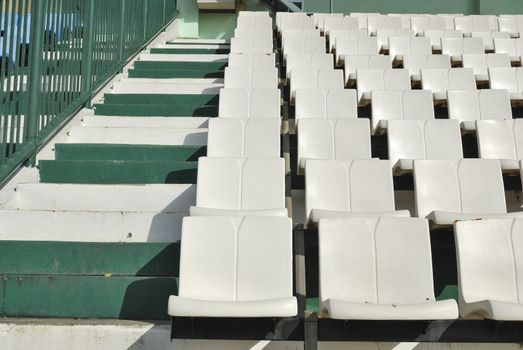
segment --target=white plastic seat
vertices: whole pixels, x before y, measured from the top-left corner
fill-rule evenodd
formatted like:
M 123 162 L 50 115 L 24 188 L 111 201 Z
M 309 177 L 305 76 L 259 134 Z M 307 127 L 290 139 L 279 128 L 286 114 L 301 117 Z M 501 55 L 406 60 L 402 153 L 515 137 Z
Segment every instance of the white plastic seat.
M 272 30 L 273 24 L 271 18 L 266 16 L 255 17 L 251 16 L 238 16 L 236 28 L 246 29 L 267 30 Z
M 347 55 L 378 55 L 380 50 L 378 43 L 377 38 L 373 37 L 354 36 L 352 37 L 336 37 L 336 61 L 338 65 L 343 64 L 343 57 Z
M 401 56 L 401 60 L 403 60 L 403 55 L 432 55 L 432 50 L 429 38 L 421 37 L 406 38 L 404 37 L 390 37 L 389 40 L 389 54 L 392 61 L 399 58 L 398 56 Z
M 219 117 L 224 118 L 281 118 L 280 89 L 220 89 Z
M 326 54 L 326 41 L 325 37 L 297 37 L 294 36 L 286 38 L 284 50 L 284 61 L 289 54 Z
M 414 160 L 415 199 L 417 216 L 427 218 L 437 225 L 444 226 L 452 225 L 456 220 L 470 220 L 496 218 L 523 217 L 523 212 L 507 214 L 503 181 L 500 163 L 498 160 L 480 159 L 463 159 L 459 160 Z
M 345 14 L 341 13 L 315 13 L 311 16 L 313 19 L 315 27 L 319 29 L 320 31 L 324 31 L 325 29 L 325 21 L 326 19 L 335 18 L 343 18 Z
M 459 122 L 455 120 L 390 120 L 388 123 L 388 158 L 396 169 L 404 172 L 413 170 L 413 161 L 416 159 L 462 159 L 463 157 L 461 134 Z
M 201 157 L 198 162 L 197 191 L 196 206 L 190 208 L 190 216 L 288 216 L 285 206 L 285 163 L 283 158 L 247 158 Z
M 371 159 L 371 144 L 369 120 L 365 118 L 346 118 L 338 119 L 316 118 L 306 118 L 299 121 L 298 140 L 298 161 L 299 169 L 304 169 L 306 160 L 315 159 L 340 160 Z
M 437 14 L 437 17 L 442 18 L 445 22 L 445 29 L 448 30 L 453 30 L 455 29 L 455 25 L 454 20 L 456 17 L 462 17 L 463 15 L 463 13 L 459 14 L 455 13 L 451 14 Z
M 359 30 L 331 30 L 329 37 L 329 43 L 328 52 L 334 52 L 336 48 L 336 42 L 337 38 L 342 37 L 368 37 L 368 31 L 365 29 L 361 29 Z
M 280 138 L 281 120 L 274 118 L 253 118 L 249 119 L 229 118 L 211 118 L 209 121 L 209 128 L 207 150 L 207 156 L 212 157 L 233 157 L 237 158 L 254 157 L 260 158 L 265 157 L 271 157 L 276 158 L 280 157 Z
M 501 163 L 502 169 L 510 171 L 519 170 L 519 163 L 523 158 L 523 120 L 519 119 L 511 120 L 496 121 L 490 120 L 480 120 L 476 122 L 478 141 L 478 145 L 479 157 L 485 159 L 499 159 Z
M 297 302 L 292 293 L 293 280 L 292 221 L 288 218 L 232 217 L 186 217 L 183 223 L 180 263 L 179 294 L 170 296 L 168 304 L 168 314 L 172 316 L 187 317 L 291 317 L 297 315 Z
M 489 16 L 465 16 L 461 17 L 457 17 L 454 19 L 455 23 L 455 29 L 460 30 L 464 33 L 479 32 L 491 32 L 494 28 L 491 27 Z
M 477 38 L 467 37 L 465 38 L 442 38 L 441 41 L 442 49 L 442 53 L 451 56 L 452 61 L 460 61 L 463 54 L 484 54 L 485 50 L 482 38 Z
M 374 133 L 380 129 L 387 129 L 389 120 L 431 120 L 435 118 L 433 101 L 431 91 L 419 90 L 376 90 L 372 91 L 371 106 L 371 111 L 372 131 Z
M 300 17 L 302 18 L 307 17 L 307 13 L 303 12 L 283 12 L 279 11 L 281 12 L 276 12 L 276 25 L 279 31 L 281 31 L 287 28 L 280 28 L 282 27 L 282 22 L 286 22 L 287 18 L 296 17 Z M 284 23 L 283 24 L 284 27 L 288 24 Z M 287 29 L 291 29 L 293 28 L 288 28 Z M 313 22 L 314 24 L 314 19 Z
M 422 69 L 421 72 L 422 89 L 432 91 L 436 100 L 443 100 L 447 99 L 447 91 L 452 90 L 477 90 L 476 82 L 473 70 L 470 68 L 453 68 L 449 69 Z
M 332 160 L 307 160 L 305 165 L 306 201 L 306 217 L 309 225 L 316 223 L 325 218 L 356 217 L 401 216 L 411 216 L 407 210 L 395 210 L 392 172 L 389 160 L 354 160 L 350 161 Z
M 488 68 L 511 68 L 511 63 L 509 55 L 505 54 L 492 53 L 490 54 L 463 54 L 462 57 L 463 63 L 463 67 L 468 68 L 472 68 L 476 76 L 477 80 L 486 81 L 488 80 Z
M 472 130 L 476 130 L 476 126 L 475 122 L 478 120 L 499 120 L 512 119 L 512 113 L 509 96 L 507 90 L 499 90 L 484 89 L 476 91 L 448 91 L 448 110 L 449 118 L 460 121 L 463 129 L 468 131 Z
M 334 69 L 334 54 L 290 54 L 287 56 L 286 73 L 286 77 L 291 79 L 291 74 L 293 69 L 311 70 Z
M 228 67 L 252 68 L 259 67 L 270 68 L 275 67 L 275 54 L 229 54 Z
M 321 89 L 325 90 L 334 89 L 344 89 L 345 84 L 343 70 L 336 69 L 308 70 L 303 70 L 297 69 L 293 70 L 292 77 L 290 84 L 291 98 L 291 102 L 294 101 L 296 90 L 301 89 Z
M 416 36 L 416 34 L 413 30 L 409 28 L 410 29 L 383 29 L 377 30 L 376 36 L 378 42 L 378 46 L 380 50 L 389 50 L 389 39 L 393 37 L 404 38 L 412 38 Z
M 435 16 L 416 16 L 411 18 L 411 27 L 417 34 L 421 34 L 428 30 L 445 30 L 445 19 Z
M 319 38 L 320 36 L 320 31 L 316 29 L 287 29 L 282 32 L 282 51 L 285 52 L 286 43 L 293 37 L 299 37 L 303 38 L 310 37 L 315 37 Z
M 374 90 L 411 90 L 411 82 L 408 70 L 404 69 L 357 69 L 357 77 L 358 101 L 367 100 L 371 99 L 371 92 Z
M 441 50 L 441 39 L 444 38 L 463 38 L 463 36 L 462 32 L 457 30 L 451 29 L 447 29 L 445 30 L 425 30 L 424 33 L 424 37 L 428 37 L 430 40 L 433 50 Z
M 479 319 L 483 318 L 501 321 L 523 321 L 523 293 L 519 284 L 523 277 L 522 267 L 523 261 L 523 220 L 519 219 L 510 220 L 501 220 L 461 221 L 454 225 L 458 267 L 459 307 L 461 316 L 466 319 Z
M 376 34 L 377 30 L 385 29 L 389 29 L 398 30 L 403 28 L 401 18 L 392 16 L 379 15 L 377 16 L 371 16 L 367 18 L 367 28 L 369 31 L 369 33 Z
M 392 63 L 388 56 L 384 55 L 348 55 L 344 57 L 344 68 L 346 84 L 351 80 L 357 80 L 357 69 L 392 69 Z
M 372 218 L 323 219 L 319 225 L 319 255 L 320 301 L 321 315 L 332 319 L 351 320 L 423 320 L 456 319 L 458 315 L 457 303 L 452 299 L 439 301 L 435 300 L 434 292 L 430 236 L 427 220 L 416 218 L 379 217 Z
M 259 17 L 270 18 L 270 15 L 268 11 L 247 11 L 243 10 L 245 11 L 239 11 L 238 14 L 239 17 Z
M 357 101 L 357 97 L 356 90 L 342 89 L 325 90 L 313 89 L 296 89 L 295 112 L 296 121 L 298 125 L 300 120 L 308 118 L 325 118 L 330 119 L 351 118 L 349 119 L 358 118 Z
M 236 28 L 234 31 L 234 38 L 251 39 L 251 40 L 255 39 L 261 43 L 262 41 L 266 45 L 268 45 L 267 41 L 272 40 L 273 33 L 272 29 L 267 29 L 245 28 Z M 238 49 L 248 46 L 249 48 L 248 44 L 244 44 L 241 40 L 236 44 L 243 44 L 239 46 L 238 45 Z
M 483 41 L 483 43 L 485 50 L 490 51 L 494 50 L 494 40 L 497 39 L 507 39 L 511 38 L 509 33 L 501 32 L 472 32 L 471 35 L 472 38 L 481 38 Z
M 225 67 L 224 88 L 262 89 L 278 89 L 278 71 L 276 67 L 272 68 L 262 67 L 247 68 L 241 67 Z
M 328 17 L 324 19 L 324 23 L 323 30 L 328 37 L 331 31 L 332 30 L 360 30 L 359 24 L 359 20 L 357 18 L 345 17 Z
M 282 17 L 278 25 L 278 29 L 281 34 L 284 30 L 295 29 L 316 29 L 314 21 L 311 17 L 304 15 L 306 16 L 288 16 Z
M 511 17 L 501 17 L 501 15 L 498 19 L 498 23 L 500 32 L 506 32 L 512 35 L 514 35 L 518 34 L 523 31 L 523 17 L 519 16 Z
M 450 57 L 447 55 L 441 55 L 403 55 L 403 67 L 409 71 L 412 80 L 417 81 L 421 81 L 421 69 L 450 69 L 451 67 Z
M 523 99 L 523 69 L 520 67 L 516 68 L 493 68 L 489 69 L 489 73 L 490 89 L 501 89 L 508 90 L 511 100 L 516 99 L 518 100 Z
M 494 49 L 496 53 L 500 53 L 507 54 L 517 61 L 517 57 L 523 56 L 523 38 L 514 39 L 506 38 L 502 38 L 498 39 L 494 39 Z

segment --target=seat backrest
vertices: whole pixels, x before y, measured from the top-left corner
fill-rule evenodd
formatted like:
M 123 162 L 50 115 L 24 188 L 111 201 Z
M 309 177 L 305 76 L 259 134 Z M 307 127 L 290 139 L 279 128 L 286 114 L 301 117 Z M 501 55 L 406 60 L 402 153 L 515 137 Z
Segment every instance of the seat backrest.
M 392 69 L 392 64 L 388 56 L 384 55 L 349 55 L 344 57 L 345 78 L 348 79 L 350 74 L 356 74 L 358 69 Z
M 449 88 L 451 90 L 477 90 L 477 86 L 475 77 L 474 72 L 472 68 L 453 68 L 448 70 L 448 74 Z
M 214 301 L 225 301 L 234 302 L 277 299 L 292 296 L 293 257 L 292 252 L 292 223 L 290 218 L 282 217 L 253 217 L 185 217 L 182 226 L 182 239 L 180 259 L 180 277 L 179 296 L 185 298 Z
M 249 38 L 241 37 L 243 38 L 231 38 L 231 46 L 230 52 L 234 54 L 268 54 L 273 53 L 273 45 L 272 38 L 264 35 L 260 35 Z
M 322 69 L 334 69 L 334 58 L 332 54 L 289 54 L 287 57 L 287 63 L 286 67 L 287 73 L 287 77 L 289 78 L 293 69 L 319 70 Z
M 411 90 L 411 83 L 409 71 L 406 69 L 385 69 L 383 72 L 383 83 L 384 89 L 391 90 Z
M 266 29 L 258 30 L 254 28 L 236 28 L 234 32 L 234 38 L 247 38 L 264 37 L 270 39 L 272 38 L 272 34 L 273 34 L 271 29 Z
M 507 68 L 511 67 L 511 63 L 509 55 L 496 53 L 497 54 L 463 54 L 462 58 L 463 60 L 463 67 L 468 68 L 472 68 L 476 74 L 488 75 L 488 68 Z
M 478 99 L 480 108 L 481 118 L 483 120 L 499 120 L 512 119 L 512 111 L 509 93 L 507 90 L 483 89 L 479 91 Z
M 395 211 L 391 165 L 388 160 L 364 160 L 343 161 L 335 160 L 307 160 L 305 177 L 306 185 L 306 215 L 309 216 L 312 209 L 317 209 L 363 213 Z
M 505 54 L 512 56 L 517 56 L 516 41 L 515 39 L 505 38 L 497 38 L 495 39 L 494 40 L 494 48 L 496 53 L 500 53 Z
M 441 39 L 442 54 L 446 54 L 450 56 L 458 56 L 462 54 L 463 54 L 463 38 L 443 37 Z
M 261 89 L 278 89 L 278 72 L 276 67 L 271 68 L 263 67 L 248 68 L 238 67 L 226 67 L 225 70 L 224 87 L 227 88 Z
M 404 37 L 389 37 L 389 54 L 392 60 L 396 55 L 432 55 L 432 50 L 429 38 L 421 37 L 406 38 Z
M 393 165 L 400 159 L 459 159 L 463 158 L 461 135 L 459 122 L 455 120 L 391 120 L 388 124 L 388 143 L 389 159 Z
M 255 210 L 285 208 L 285 169 L 284 158 L 250 158 L 200 157 L 198 162 L 197 197 L 197 206 L 209 208 L 235 210 Z
M 324 19 L 324 31 L 328 36 L 331 30 L 359 30 L 359 21 L 357 18 L 345 17 L 330 17 Z
M 432 46 L 438 45 L 442 45 L 441 39 L 444 38 L 463 38 L 463 36 L 462 32 L 457 30 L 451 29 L 447 29 L 445 30 L 425 30 L 424 32 L 424 36 L 429 38 Z
M 362 29 L 358 30 L 331 30 L 329 34 L 329 47 L 328 52 L 333 52 L 333 51 L 336 47 L 336 42 L 337 38 L 342 37 L 368 37 L 368 31 L 365 29 Z
M 381 29 L 402 29 L 402 21 L 400 17 L 387 16 L 383 15 L 377 16 L 371 16 L 367 18 L 367 27 L 369 32 L 373 33 Z
M 481 113 L 479 103 L 479 92 L 471 90 L 454 90 L 452 91 L 448 91 L 447 95 L 448 99 L 448 114 L 450 119 L 454 119 L 460 121 L 472 121 L 476 120 L 481 119 Z
M 463 54 L 472 53 L 472 54 L 476 53 L 478 54 L 485 53 L 485 49 L 483 41 L 481 38 L 473 37 L 467 37 L 463 38 Z
M 338 69 L 332 70 L 333 69 L 313 70 L 298 70 L 293 70 L 290 88 L 292 97 L 294 96 L 296 90 L 303 89 L 322 89 L 326 90 L 331 89 L 344 89 L 345 83 L 343 73 L 343 71 Z
M 444 19 L 436 16 L 415 16 L 411 18 L 411 28 L 417 33 L 422 33 L 427 30 L 445 30 L 445 23 Z
M 498 24 L 500 32 L 514 33 L 519 32 L 517 25 L 516 18 L 514 17 L 499 17 L 498 20 Z
M 261 30 L 272 30 L 273 23 L 271 17 L 262 17 L 242 16 L 237 17 L 237 23 L 236 28 L 243 28 Z
M 383 217 L 379 218 L 362 218 L 328 219 L 321 220 L 319 225 L 320 299 L 323 302 L 329 299 L 346 300 L 358 303 L 389 304 L 399 305 L 404 304 L 416 304 L 434 300 L 432 261 L 429 229 L 427 220 L 418 218 L 404 218 Z
M 298 162 L 303 168 L 302 160 L 309 159 L 343 160 L 364 159 L 371 159 L 371 145 L 369 120 L 364 118 L 356 118 L 352 119 L 344 118 L 342 119 L 310 118 L 300 120 L 298 131 Z
M 295 36 L 286 38 L 284 50 L 284 55 L 286 56 L 289 54 L 321 54 L 326 52 L 326 44 L 325 37 L 293 37 Z
M 429 90 L 433 92 L 445 92 L 449 90 L 449 86 L 448 75 L 449 69 L 421 69 L 422 88 L 425 90 Z
M 414 160 L 415 203 L 418 217 L 425 217 L 433 211 L 480 214 L 499 214 L 506 213 L 506 207 L 501 167 L 499 161 L 482 159 L 463 159 L 459 160 Z
M 434 109 L 434 105 L 432 95 L 430 91 L 422 90 L 404 90 L 402 96 L 402 109 L 403 119 L 410 120 L 431 120 L 435 118 Z
M 523 289 L 520 284 L 523 279 L 523 220 L 518 219 L 498 220 L 462 221 L 455 223 L 455 231 L 458 268 L 460 299 L 468 303 L 490 300 L 501 302 L 520 304 L 523 297 Z
M 280 89 L 231 89 L 228 88 L 220 90 L 219 117 L 226 118 L 281 118 Z
M 485 159 L 506 159 L 508 160 L 523 159 L 523 122 L 519 119 L 513 120 L 504 120 L 500 121 L 488 120 L 476 121 L 477 130 L 479 157 Z
M 315 29 L 314 21 L 311 17 L 305 16 L 289 16 L 281 18 L 278 28 L 278 30 L 281 32 L 285 30 L 292 29 Z
M 237 158 L 252 157 L 271 157 L 276 158 L 280 157 L 280 127 L 281 121 L 277 118 L 258 118 L 254 119 L 224 118 L 210 118 L 209 124 L 207 152 L 207 156 L 212 157 L 233 157 Z
M 296 93 L 295 111 L 297 123 L 302 119 L 311 118 L 332 118 L 336 119 L 345 118 L 358 118 L 357 103 L 357 97 L 356 90 L 344 89 L 325 90 L 313 89 L 298 89 Z
M 443 55 L 403 55 L 403 64 L 405 69 L 408 69 L 411 75 L 416 74 L 420 74 L 422 69 L 447 69 L 451 68 L 450 56 L 441 54 Z
M 229 54 L 228 67 L 241 67 L 245 68 L 264 67 L 270 68 L 275 66 L 275 54 Z
M 379 29 L 381 30 L 377 30 L 376 36 L 379 48 L 383 48 L 384 47 L 382 46 L 389 45 L 389 39 L 393 37 L 411 38 L 415 37 L 416 33 L 411 29 Z

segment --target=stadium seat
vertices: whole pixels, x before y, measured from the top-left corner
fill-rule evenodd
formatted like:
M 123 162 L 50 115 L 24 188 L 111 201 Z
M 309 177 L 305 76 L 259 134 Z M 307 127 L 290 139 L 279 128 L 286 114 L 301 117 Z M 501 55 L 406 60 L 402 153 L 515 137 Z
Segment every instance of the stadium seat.
M 519 57 L 523 55 L 523 38 L 513 39 L 508 38 L 502 39 L 494 39 L 494 49 L 496 53 L 500 53 L 507 54 L 513 58 L 511 59 L 518 61 Z
M 211 157 L 252 158 L 256 158 L 269 157 L 276 158 L 280 157 L 280 138 L 281 120 L 274 118 L 238 119 L 240 118 L 210 118 L 207 149 L 207 156 Z
M 268 30 L 272 30 L 273 24 L 271 18 L 266 16 L 259 17 L 245 16 L 238 16 L 236 28 L 245 29 L 253 29 L 266 31 Z
M 367 29 L 368 27 L 368 18 L 370 17 L 377 16 L 381 16 L 381 14 L 379 13 L 361 13 L 351 12 L 350 15 L 350 17 L 358 18 L 358 19 L 360 23 L 360 28 L 363 29 Z
M 324 54 L 289 54 L 287 57 L 286 71 L 286 75 L 287 79 L 291 78 L 291 73 L 293 69 L 311 70 L 334 69 L 334 54 Z
M 250 158 L 200 157 L 198 163 L 198 170 L 196 206 L 190 207 L 190 216 L 288 216 L 285 206 L 285 163 L 283 158 Z
M 413 168 L 413 161 L 416 159 L 462 159 L 463 157 L 461 134 L 459 122 L 455 120 L 390 120 L 388 124 L 387 136 L 389 160 L 397 172 L 412 172 Z
M 252 68 L 234 67 L 226 67 L 224 77 L 224 88 L 231 88 L 254 89 L 278 89 L 278 72 L 277 68 L 256 67 Z
M 378 43 L 377 38 L 373 37 L 369 37 L 357 36 L 348 37 L 342 36 L 344 37 L 336 37 L 336 61 L 337 65 L 343 64 L 343 57 L 347 55 L 378 55 L 380 50 Z
M 168 304 L 168 314 L 172 316 L 187 317 L 290 317 L 297 315 L 297 302 L 293 294 L 292 221 L 288 218 L 230 217 L 185 217 L 183 225 L 180 261 L 179 294 L 170 296 Z
M 392 63 L 388 56 L 384 55 L 348 55 L 343 57 L 344 65 L 344 69 L 345 75 L 346 85 L 351 81 L 357 80 L 357 69 L 392 69 Z
M 252 68 L 259 67 L 266 68 L 270 68 L 275 67 L 275 54 L 229 54 L 228 67 Z
M 493 51 L 494 49 L 494 40 L 497 39 L 507 39 L 511 38 L 509 33 L 499 32 L 472 32 L 471 35 L 472 38 L 480 38 L 483 40 L 483 44 L 486 51 Z
M 305 176 L 306 190 L 306 217 L 310 227 L 324 218 L 357 217 L 402 216 L 410 216 L 409 210 L 395 210 L 392 171 L 389 161 L 373 159 L 369 160 L 354 160 L 350 161 L 330 160 L 307 160 L 305 165 L 306 171 Z
M 308 17 L 306 12 L 282 12 L 280 11 L 276 13 L 276 26 L 280 32 L 282 30 L 281 25 L 282 27 L 282 22 L 286 22 L 287 18 L 296 17 Z M 284 26 L 286 25 L 285 23 Z
M 483 44 L 483 40 L 480 38 L 465 37 L 467 38 L 441 38 L 442 54 L 446 54 L 450 56 L 452 61 L 461 61 L 463 54 L 485 54 L 485 48 Z
M 462 159 L 460 160 L 414 160 L 415 201 L 417 217 L 426 217 L 436 225 L 441 226 L 450 226 L 457 220 L 470 220 L 494 218 L 523 217 L 523 212 L 507 213 L 502 173 L 499 160 L 477 159 Z
M 331 53 L 335 52 L 336 46 L 336 41 L 338 37 L 362 37 L 367 38 L 368 36 L 368 32 L 365 28 L 360 30 L 331 30 L 329 37 L 329 43 L 328 52 L 332 52 Z
M 390 37 L 389 40 L 389 53 L 391 61 L 398 60 L 403 61 L 403 55 L 432 55 L 432 50 L 429 38 L 421 37 L 406 38 L 404 37 Z
M 455 223 L 454 227 L 458 266 L 459 306 L 461 316 L 466 319 L 479 319 L 483 318 L 501 321 L 523 321 L 523 308 L 520 282 L 522 278 L 523 236 L 523 220 L 519 219 L 500 220 L 462 221 Z
M 219 117 L 226 118 L 281 118 L 280 89 L 220 89 Z
M 315 29 L 314 21 L 311 17 L 304 15 L 306 16 L 288 16 L 282 17 L 278 25 L 278 29 L 281 34 L 284 30 L 293 29 Z
M 295 113 L 296 121 L 299 126 L 299 120 L 307 118 L 325 118 L 329 119 L 354 118 L 358 118 L 357 101 L 357 97 L 356 90 L 342 89 L 325 90 L 313 89 L 300 89 L 296 91 Z
M 315 27 L 319 29 L 320 31 L 324 31 L 325 25 L 325 20 L 329 18 L 343 18 L 345 14 L 341 13 L 315 13 L 311 16 L 313 19 Z
M 436 54 L 438 55 L 403 55 L 403 67 L 408 70 L 410 74 L 413 81 L 421 81 L 421 69 L 450 69 L 451 67 L 450 57 L 447 55 Z
M 411 28 L 418 34 L 422 34 L 428 30 L 441 30 L 441 31 L 445 30 L 445 19 L 435 16 L 416 16 L 411 18 Z
M 475 130 L 476 126 L 475 122 L 478 120 L 499 120 L 512 119 L 512 113 L 509 96 L 507 90 L 499 90 L 484 89 L 476 91 L 448 91 L 448 114 L 450 119 L 455 119 L 461 122 L 462 128 L 467 131 Z
M 465 16 L 461 17 L 457 17 L 454 19 L 455 23 L 455 29 L 461 31 L 466 34 L 470 34 L 472 32 L 489 32 L 493 31 L 492 24 L 491 24 L 489 16 Z
M 325 37 L 298 37 L 292 36 L 286 38 L 285 45 L 283 52 L 285 61 L 289 54 L 326 54 L 326 44 Z
M 322 219 L 319 224 L 319 287 L 321 315 L 332 319 L 349 320 L 433 320 L 458 318 L 457 302 L 451 299 L 435 301 L 432 265 L 430 235 L 427 220 L 418 218 L 379 217 L 372 218 Z
M 358 98 L 359 102 L 371 100 L 371 92 L 374 90 L 411 90 L 411 83 L 409 71 L 405 69 L 357 69 L 357 78 Z
M 489 73 L 490 89 L 501 89 L 508 90 L 511 100 L 519 100 L 523 99 L 523 68 L 520 67 L 516 68 L 493 68 L 489 69 Z
M 463 54 L 462 57 L 463 63 L 463 67 L 468 68 L 472 68 L 477 80 L 484 81 L 488 81 L 488 68 L 511 68 L 511 63 L 509 55 L 505 54 L 491 53 L 489 54 Z
M 463 35 L 461 31 L 459 31 L 452 29 L 451 30 L 447 29 L 445 30 L 425 30 L 423 34 L 424 37 L 428 37 L 430 40 L 432 48 L 436 51 L 440 51 L 441 49 L 441 39 L 444 38 L 463 38 Z
M 392 29 L 398 30 L 403 28 L 402 21 L 400 17 L 387 16 L 383 15 L 377 16 L 371 16 L 367 18 L 367 28 L 369 31 L 369 33 L 376 34 L 377 30 L 386 29 Z
M 320 31 L 316 29 L 287 29 L 282 32 L 282 51 L 285 52 L 285 48 L 288 41 L 293 39 L 290 38 L 297 37 L 305 38 L 308 37 L 314 37 L 319 38 L 320 36 Z
M 422 69 L 421 72 L 422 89 L 432 91 L 435 100 L 443 100 L 447 99 L 447 91 L 452 90 L 477 90 L 476 82 L 473 70 L 470 68 L 453 68 L 449 69 Z
M 523 32 L 523 18 L 521 17 L 499 17 L 498 19 L 498 23 L 500 32 L 506 32 L 510 34 L 511 36 L 514 35 L 514 36 L 519 35 L 520 32 Z
M 431 120 L 435 118 L 433 101 L 431 91 L 417 90 L 374 90 L 371 94 L 371 112 L 372 130 L 373 134 L 381 130 L 387 129 L 389 120 Z
M 332 70 L 333 69 L 311 70 L 302 70 L 298 69 L 293 71 L 292 78 L 290 83 L 291 99 L 292 104 L 294 101 L 296 89 L 322 89 L 326 90 L 333 89 L 344 89 L 344 78 L 343 71 L 338 69 Z
M 415 32 L 411 29 L 382 29 L 377 31 L 376 35 L 378 44 L 379 49 L 386 51 L 389 49 L 389 38 L 397 37 L 400 38 L 412 38 L 416 36 Z
M 360 30 L 359 24 L 359 20 L 357 18 L 345 17 L 328 17 L 324 19 L 324 23 L 323 30 L 328 37 L 331 31 L 332 30 Z
M 260 43 L 262 43 L 268 46 L 267 41 L 272 40 L 273 33 L 271 29 L 267 29 L 245 28 L 236 28 L 234 32 L 234 38 L 249 39 L 253 40 L 256 39 Z M 247 45 L 242 43 L 242 41 L 239 41 L 238 44 L 243 44 L 237 48 L 246 47 L 244 46 L 250 47 Z M 272 48 L 272 43 L 271 46 Z
M 371 144 L 369 120 L 365 118 L 346 118 L 338 119 L 316 118 L 307 118 L 299 120 L 298 141 L 298 161 L 299 169 L 305 169 L 305 164 L 306 160 L 315 159 L 338 160 L 371 159 Z
M 500 159 L 502 169 L 509 171 L 519 170 L 519 162 L 523 157 L 523 120 L 519 119 L 511 120 L 496 121 L 490 120 L 481 120 L 476 122 L 479 157 L 485 159 Z

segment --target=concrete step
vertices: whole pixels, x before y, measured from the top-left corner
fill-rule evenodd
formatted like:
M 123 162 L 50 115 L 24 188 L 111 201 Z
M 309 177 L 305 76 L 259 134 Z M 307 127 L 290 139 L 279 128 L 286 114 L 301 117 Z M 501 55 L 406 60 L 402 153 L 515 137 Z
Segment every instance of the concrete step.
M 230 49 L 230 43 L 224 44 L 213 44 L 209 43 L 205 44 L 180 43 L 165 43 L 163 44 L 158 44 L 152 49 L 157 48 L 180 49 L 204 49 L 209 50 L 226 49 Z
M 143 60 L 135 61 L 134 66 L 135 69 L 144 69 L 167 70 L 199 70 L 209 72 L 213 72 L 223 70 L 227 64 L 227 59 L 214 59 L 216 60 L 209 59 L 203 60 L 201 55 L 194 55 L 200 58 L 198 61 L 194 60 L 190 61 L 181 59 L 182 54 L 174 56 L 170 55 L 149 55 L 156 60 Z M 171 59 L 161 59 L 164 56 L 167 58 L 171 57 Z M 176 60 L 172 58 L 176 56 Z
M 179 117 L 217 117 L 219 113 L 219 109 L 217 105 L 201 106 L 194 106 L 187 104 L 181 104 L 175 105 L 169 104 L 165 105 L 157 104 L 119 104 L 106 103 L 102 104 L 97 104 L 93 105 L 96 115 L 115 116 L 155 117 L 174 117 L 175 120 Z
M 162 54 L 142 53 L 139 57 L 139 61 L 134 64 L 143 61 L 149 61 L 180 62 L 189 62 L 193 63 L 197 62 L 204 63 L 224 63 L 228 62 L 229 54 L 181 54 L 177 55 L 167 54 Z
M 159 48 L 151 48 L 149 51 L 150 54 L 164 54 L 173 55 L 190 54 L 194 55 L 196 54 L 200 55 L 223 54 L 229 54 L 230 50 L 230 47 L 224 48 L 212 48 L 210 49 L 194 47 L 192 48 L 179 48 L 175 46 Z
M 210 70 L 186 69 L 160 69 L 162 70 L 154 69 L 144 69 L 141 68 L 137 69 L 130 69 L 128 72 L 128 76 L 131 78 L 153 78 L 158 80 L 172 78 L 215 78 L 224 79 L 224 71 L 222 70 L 208 71 Z
M 149 94 L 219 94 L 220 89 L 223 88 L 223 84 L 145 84 L 123 83 L 116 83 L 113 87 L 112 93 L 126 93 Z
M 66 143 L 98 143 L 113 144 L 168 145 L 207 145 L 207 136 L 208 130 L 203 128 L 189 129 L 174 128 L 170 129 L 152 128 L 138 128 L 124 127 L 120 128 L 96 127 L 72 127 L 69 131 Z
M 126 128 L 186 128 L 184 129 L 208 128 L 208 117 L 179 117 L 175 118 L 155 117 L 150 117 L 144 118 L 128 116 L 106 116 L 99 115 L 95 116 L 83 116 L 81 125 L 85 127 Z
M 122 212 L 151 213 L 187 213 L 190 207 L 196 204 L 196 186 L 188 184 L 160 184 L 138 185 L 91 185 L 35 183 L 37 184 L 20 184 L 15 189 L 15 194 L 2 209 L 15 210 L 60 211 Z
M 183 44 L 202 45 L 223 44 L 230 44 L 230 40 L 228 39 L 201 39 L 181 38 L 178 38 L 167 41 L 166 44 Z
M 118 82 L 123 83 L 148 84 L 224 84 L 224 78 L 166 78 L 162 79 L 146 78 L 123 78 Z
M 148 104 L 155 105 L 153 104 L 166 105 L 187 105 L 199 107 L 199 106 L 214 105 L 218 106 L 219 99 L 219 95 L 215 94 L 216 95 L 186 94 L 182 95 L 162 94 L 118 94 L 106 93 L 103 98 L 105 104 L 111 103 L 112 104 Z

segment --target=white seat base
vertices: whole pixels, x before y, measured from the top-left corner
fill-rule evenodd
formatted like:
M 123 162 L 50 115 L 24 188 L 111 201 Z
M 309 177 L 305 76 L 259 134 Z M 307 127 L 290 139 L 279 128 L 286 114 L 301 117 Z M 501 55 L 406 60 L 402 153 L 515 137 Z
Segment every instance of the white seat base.
M 172 316 L 185 317 L 257 317 L 292 317 L 297 315 L 297 301 L 295 297 L 268 300 L 250 301 L 216 301 L 189 299 L 177 296 L 170 296 L 168 303 L 168 314 Z
M 308 222 L 309 224 L 314 223 L 318 223 L 320 219 L 333 218 L 339 218 L 362 217 L 367 217 L 374 218 L 386 216 L 401 217 L 410 217 L 410 213 L 409 210 L 399 210 L 387 212 L 351 212 L 337 211 L 318 209 L 312 209 Z
M 481 301 L 469 303 L 460 302 L 460 311 L 463 318 L 472 319 L 480 319 L 484 318 L 502 321 L 523 321 L 523 304 L 504 302 L 489 300 L 485 300 Z
M 433 224 L 443 226 L 449 226 L 453 225 L 457 221 L 464 221 L 486 219 L 504 219 L 519 218 L 523 218 L 523 212 L 517 212 L 494 214 L 486 214 L 464 213 L 451 212 L 439 211 L 434 211 L 425 217 L 433 223 Z
M 190 211 L 190 216 L 269 216 L 286 217 L 288 216 L 288 212 L 286 208 L 265 209 L 257 210 L 245 210 L 223 209 L 208 208 L 195 206 L 191 206 Z
M 333 319 L 348 320 L 448 320 L 458 318 L 458 309 L 456 301 L 452 299 L 439 301 L 432 301 L 416 304 L 406 304 L 400 305 L 351 302 L 333 299 L 329 299 L 322 304 L 322 309 L 327 312 L 329 317 Z

